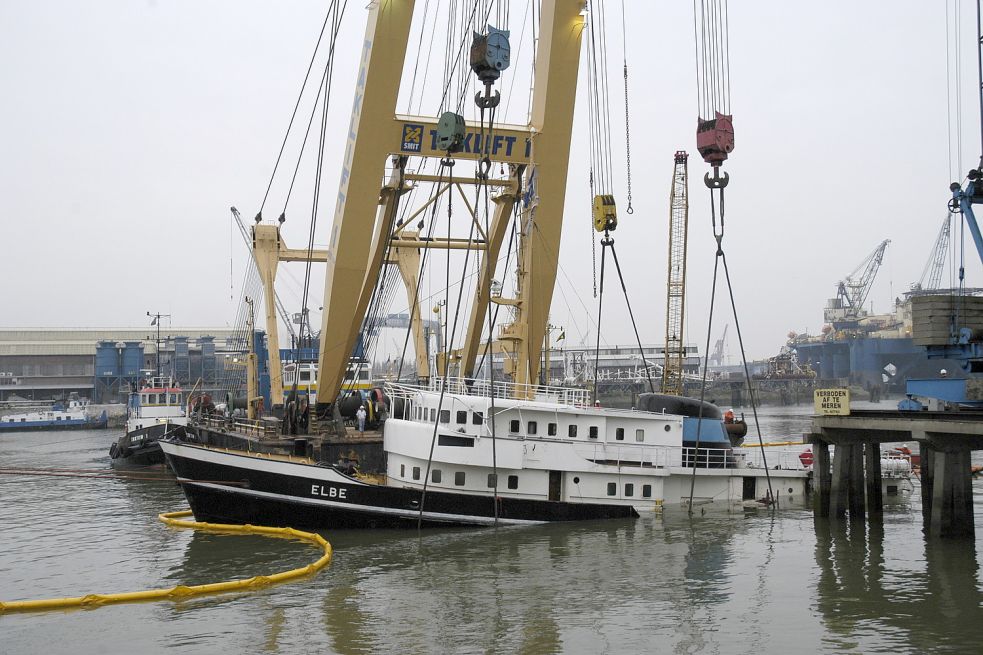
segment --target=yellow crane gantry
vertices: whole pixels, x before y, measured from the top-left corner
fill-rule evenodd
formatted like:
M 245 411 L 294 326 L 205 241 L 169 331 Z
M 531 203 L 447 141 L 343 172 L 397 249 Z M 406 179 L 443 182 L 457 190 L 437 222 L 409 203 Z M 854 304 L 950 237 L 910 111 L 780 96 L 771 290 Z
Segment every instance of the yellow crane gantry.
M 539 376 L 540 360 L 556 276 L 584 18 L 585 0 L 543 0 L 535 66 L 531 117 L 528 125 L 495 124 L 494 137 L 482 144 L 479 124 L 467 123 L 463 150 L 453 155 L 460 159 L 487 159 L 510 167 L 507 179 L 494 181 L 499 190 L 487 235 L 478 225 L 480 240 L 446 238 L 426 240 L 393 226 L 401 199 L 414 182 L 439 182 L 438 194 L 478 183 L 474 178 L 445 177 L 442 181 L 406 170 L 409 157 L 446 157 L 436 146 L 437 118 L 396 114 L 396 104 L 415 2 L 411 0 L 380 0 L 372 4 L 361 52 L 354 100 L 328 250 L 319 357 L 319 413 L 334 403 L 389 246 L 390 263 L 400 263 L 403 280 L 415 280 L 413 261 L 400 261 L 401 255 L 425 248 L 481 250 L 482 266 L 462 347 L 451 354 L 451 362 L 438 362 L 438 367 L 453 365 L 461 376 L 472 377 L 490 302 L 513 306 L 515 321 L 501 327 L 494 349 L 505 354 L 516 388 L 533 383 Z M 493 278 L 483 267 L 495 266 L 512 210 L 523 192 L 525 196 L 519 220 L 518 292 L 515 298 L 492 297 L 487 283 Z M 411 313 L 419 314 L 419 307 L 411 307 Z

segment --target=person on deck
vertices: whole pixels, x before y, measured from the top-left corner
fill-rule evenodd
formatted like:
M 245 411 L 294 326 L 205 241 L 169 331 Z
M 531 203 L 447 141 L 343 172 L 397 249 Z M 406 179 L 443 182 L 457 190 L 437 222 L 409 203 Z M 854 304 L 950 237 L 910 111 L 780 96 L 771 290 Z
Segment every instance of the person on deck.
M 364 434 L 365 424 L 367 414 L 364 406 L 360 406 L 356 412 L 356 416 L 358 424 L 358 427 L 360 434 Z

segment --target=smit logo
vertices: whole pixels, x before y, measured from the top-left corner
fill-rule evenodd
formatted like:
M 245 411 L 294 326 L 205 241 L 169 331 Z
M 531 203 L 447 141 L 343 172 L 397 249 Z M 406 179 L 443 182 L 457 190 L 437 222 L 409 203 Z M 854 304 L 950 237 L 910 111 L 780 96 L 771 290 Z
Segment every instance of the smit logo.
M 422 147 L 423 125 L 417 124 L 404 124 L 403 126 L 401 150 L 411 152 L 420 152 Z

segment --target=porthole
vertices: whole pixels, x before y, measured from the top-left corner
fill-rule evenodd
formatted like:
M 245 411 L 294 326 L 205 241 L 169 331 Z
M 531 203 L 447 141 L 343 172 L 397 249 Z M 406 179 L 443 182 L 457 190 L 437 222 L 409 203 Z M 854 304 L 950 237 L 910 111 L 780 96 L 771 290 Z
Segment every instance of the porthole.
M 667 423 L 664 427 L 664 429 L 667 433 L 668 432 L 671 430 L 671 426 L 668 424 Z
M 574 477 L 573 480 L 574 484 L 579 484 L 580 478 L 578 477 Z
M 789 487 L 791 488 L 788 488 L 788 493 L 791 494 L 793 493 L 793 488 Z

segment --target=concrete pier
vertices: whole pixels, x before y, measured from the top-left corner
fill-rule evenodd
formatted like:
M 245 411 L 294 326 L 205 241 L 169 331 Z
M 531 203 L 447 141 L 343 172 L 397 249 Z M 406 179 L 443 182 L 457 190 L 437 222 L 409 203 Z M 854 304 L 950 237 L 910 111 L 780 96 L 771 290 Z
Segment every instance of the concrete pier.
M 918 441 L 921 460 L 923 523 L 926 536 L 945 538 L 975 538 L 970 457 L 971 451 L 983 449 L 983 412 L 934 412 L 854 411 L 850 416 L 823 416 L 815 418 L 811 440 L 814 457 L 814 512 L 817 517 L 848 518 L 852 521 L 879 520 L 883 513 L 880 461 L 880 444 L 887 442 Z M 836 446 L 832 456 L 829 451 L 829 445 Z

